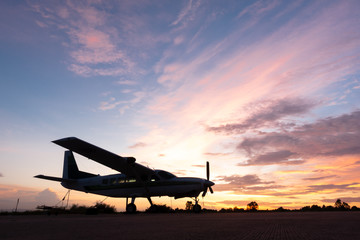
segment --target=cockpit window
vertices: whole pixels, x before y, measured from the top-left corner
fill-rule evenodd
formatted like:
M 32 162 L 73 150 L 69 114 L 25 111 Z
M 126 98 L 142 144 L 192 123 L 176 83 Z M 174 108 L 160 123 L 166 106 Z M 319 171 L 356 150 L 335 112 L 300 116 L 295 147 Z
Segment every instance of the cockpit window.
M 161 170 L 160 169 L 157 173 L 161 178 L 166 179 L 170 179 L 176 177 L 176 176 L 168 172 Z

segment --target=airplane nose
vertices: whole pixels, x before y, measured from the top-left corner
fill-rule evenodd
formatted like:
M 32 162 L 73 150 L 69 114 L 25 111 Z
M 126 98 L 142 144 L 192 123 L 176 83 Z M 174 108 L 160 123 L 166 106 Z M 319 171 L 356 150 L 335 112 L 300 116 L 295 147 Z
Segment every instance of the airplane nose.
M 203 184 L 204 190 L 202 196 L 203 197 L 206 195 L 208 188 L 212 194 L 213 192 L 213 191 L 211 187 L 212 186 L 214 185 L 214 182 L 208 180 L 204 180 Z
M 214 185 L 215 185 L 215 183 L 211 181 L 207 180 L 205 180 L 205 185 L 206 187 L 210 187 Z

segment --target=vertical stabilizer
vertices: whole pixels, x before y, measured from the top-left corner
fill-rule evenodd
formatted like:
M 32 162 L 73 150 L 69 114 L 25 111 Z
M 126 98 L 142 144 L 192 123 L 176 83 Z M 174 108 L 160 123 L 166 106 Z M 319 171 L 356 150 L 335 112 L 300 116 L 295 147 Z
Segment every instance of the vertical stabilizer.
M 87 178 L 97 176 L 93 174 L 80 171 L 79 170 L 77 165 L 73 154 L 72 151 L 65 151 L 64 156 L 63 176 L 64 179 L 74 179 Z
M 74 179 L 78 178 L 76 176 L 79 171 L 79 170 L 75 161 L 75 159 L 73 153 L 70 151 L 65 151 L 64 156 L 64 161 L 63 174 L 63 178 L 68 179 Z

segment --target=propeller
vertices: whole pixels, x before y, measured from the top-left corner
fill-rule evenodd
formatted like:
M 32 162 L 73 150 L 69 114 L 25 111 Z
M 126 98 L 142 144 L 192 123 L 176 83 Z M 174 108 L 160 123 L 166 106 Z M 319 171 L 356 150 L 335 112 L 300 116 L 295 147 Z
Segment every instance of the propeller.
M 204 184 L 204 190 L 202 196 L 202 197 L 206 197 L 204 196 L 206 195 L 208 188 L 213 195 L 213 189 L 210 187 L 215 184 L 209 180 L 210 176 L 210 170 L 209 163 L 207 160 L 206 165 L 206 176 L 207 178 Z

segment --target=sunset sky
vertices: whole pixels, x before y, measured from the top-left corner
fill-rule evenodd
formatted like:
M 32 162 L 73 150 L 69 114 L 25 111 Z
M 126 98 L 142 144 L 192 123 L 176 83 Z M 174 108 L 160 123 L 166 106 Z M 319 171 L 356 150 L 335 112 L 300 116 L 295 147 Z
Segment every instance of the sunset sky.
M 64 137 L 75 136 L 122 156 L 133 156 L 141 164 L 157 169 L 163 169 L 180 176 L 205 177 L 205 162 L 210 161 L 211 180 L 215 182 L 214 194 L 209 194 L 199 202 L 207 208 L 245 207 L 251 201 L 256 201 L 261 209 L 288 208 L 292 209 L 314 204 L 333 205 L 338 198 L 360 208 L 360 1 L 282 1 L 278 0 L 260 1 L 164 1 L 6 1 L 0 1 L 0 210 L 13 210 L 19 197 L 19 209 L 33 209 L 39 204 L 54 205 L 68 192 L 59 183 L 33 178 L 37 173 L 61 177 L 64 149 L 50 142 Z M 98 174 L 114 174 L 112 170 L 75 154 L 80 170 Z M 106 197 L 72 191 L 69 202 L 90 205 Z M 152 199 L 156 203 L 183 208 L 188 198 L 175 200 L 163 197 Z M 122 211 L 125 206 L 125 199 L 108 198 L 104 201 Z M 138 209 L 143 210 L 149 206 L 147 200 L 136 199 Z

